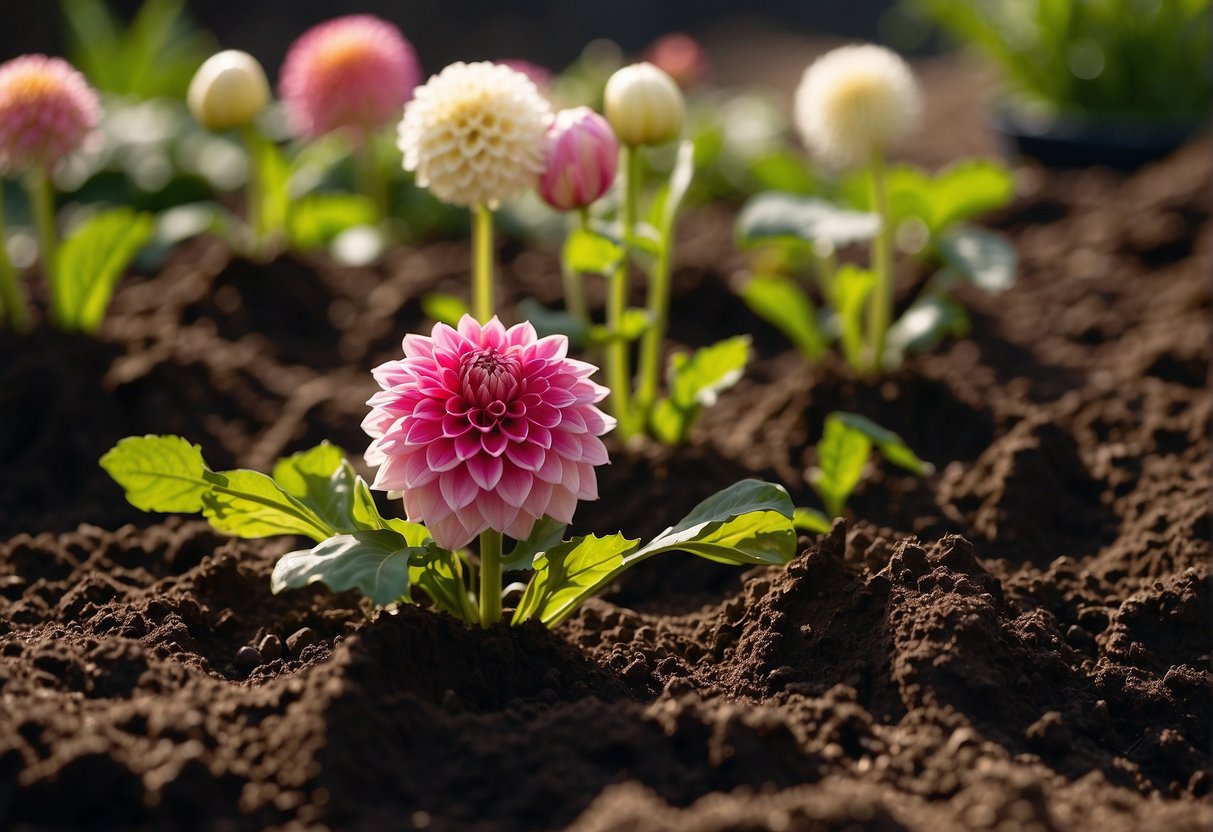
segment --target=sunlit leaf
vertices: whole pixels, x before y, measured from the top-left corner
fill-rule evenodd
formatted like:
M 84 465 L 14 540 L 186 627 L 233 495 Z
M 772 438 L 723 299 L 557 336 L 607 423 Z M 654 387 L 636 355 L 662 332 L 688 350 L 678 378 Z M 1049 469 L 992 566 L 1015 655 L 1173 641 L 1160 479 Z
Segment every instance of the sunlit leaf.
M 832 285 L 832 292 L 839 324 L 839 333 L 845 356 L 852 367 L 857 369 L 863 366 L 863 356 L 865 348 L 865 315 L 868 299 L 876 284 L 875 275 L 870 271 L 851 264 L 844 264 L 835 272 Z
M 469 305 L 460 297 L 450 294 L 434 292 L 424 295 L 421 300 L 421 305 L 423 313 L 434 321 L 455 327 L 463 316 L 469 313 Z
M 742 245 L 752 245 L 763 242 L 791 238 L 813 243 L 819 240 L 827 240 L 836 247 L 870 239 L 880 230 L 880 218 L 876 214 L 845 209 L 822 199 L 779 193 L 764 193 L 753 198 L 743 207 L 736 224 L 737 235 Z
M 859 414 L 837 411 L 829 415 L 828 419 L 836 419 L 849 428 L 865 435 L 876 447 L 888 461 L 919 476 L 928 476 L 935 470 L 933 465 L 920 459 L 906 444 L 899 435 L 879 425 L 868 418 Z
M 357 589 L 379 607 L 407 598 L 410 584 L 410 558 L 426 554 L 424 549 L 407 546 L 403 538 L 391 531 L 373 530 L 333 536 L 310 549 L 291 552 L 279 559 L 271 574 L 271 591 L 276 594 L 288 589 L 299 588 L 321 581 L 334 591 Z
M 950 268 L 980 289 L 996 293 L 1009 289 L 1015 281 L 1017 268 L 1017 254 L 1010 242 L 1000 235 L 986 230 L 962 226 L 950 232 L 940 240 L 939 247 L 945 261 Z
M 211 485 L 202 477 L 207 470 L 199 445 L 192 444 L 178 436 L 148 436 L 123 438 L 101 458 L 100 465 L 124 490 L 128 501 L 139 510 L 159 512 L 199 512 L 203 509 L 202 498 Z
M 212 487 L 202 495 L 203 514 L 213 527 L 220 531 L 240 537 L 250 539 L 293 534 L 306 535 L 319 543 L 337 533 L 313 511 L 279 487 L 270 477 L 255 471 L 240 469 L 221 472 L 204 472 L 203 477 Z
M 435 607 L 470 623 L 478 621 L 478 611 L 469 596 L 463 575 L 463 564 L 459 554 L 430 545 L 414 551 L 410 559 L 409 578 L 412 585 L 422 590 L 431 600 Z
M 537 618 L 550 627 L 563 620 L 625 568 L 624 555 L 636 549 L 639 541 L 625 538 L 621 533 L 601 537 L 593 535 L 575 538 L 539 555 L 534 562 L 535 571 L 511 621 L 516 624 L 531 618 Z
M 151 240 L 155 227 L 154 217 L 123 207 L 98 212 L 87 219 L 64 241 L 57 254 L 55 282 L 52 286 L 53 307 L 58 325 L 66 330 L 92 332 L 100 327 L 116 284 L 139 251 Z
M 295 202 L 289 214 L 290 236 L 294 248 L 304 252 L 325 247 L 342 233 L 354 227 L 374 225 L 378 220 L 378 212 L 372 200 L 359 194 L 312 193 Z
M 502 568 L 507 571 L 515 571 L 531 569 L 535 556 L 541 552 L 549 550 L 560 544 L 563 540 L 568 525 L 545 516 L 535 522 L 530 535 L 524 540 L 518 541 L 512 550 L 502 561 Z
M 810 471 L 810 482 L 821 499 L 830 517 L 837 517 L 842 515 L 848 498 L 858 484 L 869 457 L 872 445 L 871 439 L 863 432 L 848 425 L 833 413 L 826 417 L 823 436 L 817 446 L 818 466 Z
M 816 308 L 808 294 L 794 278 L 773 274 L 760 274 L 753 277 L 744 287 L 741 294 L 747 306 L 757 315 L 770 323 L 784 333 L 811 363 L 821 359 L 827 347 L 827 338 L 818 325 Z
M 623 254 L 621 246 L 607 236 L 586 228 L 576 228 L 567 236 L 563 250 L 563 260 L 564 268 L 573 274 L 610 274 L 616 269 Z
M 805 507 L 796 507 L 792 520 L 794 528 L 812 533 L 825 534 L 832 530 L 832 525 L 830 519 L 820 512 L 814 509 Z
M 967 312 L 959 302 L 941 293 L 929 292 L 919 297 L 888 330 L 886 341 L 886 353 L 884 365 L 888 367 L 898 366 L 905 352 L 925 352 L 932 349 L 948 337 L 964 337 L 968 333 L 970 326 Z

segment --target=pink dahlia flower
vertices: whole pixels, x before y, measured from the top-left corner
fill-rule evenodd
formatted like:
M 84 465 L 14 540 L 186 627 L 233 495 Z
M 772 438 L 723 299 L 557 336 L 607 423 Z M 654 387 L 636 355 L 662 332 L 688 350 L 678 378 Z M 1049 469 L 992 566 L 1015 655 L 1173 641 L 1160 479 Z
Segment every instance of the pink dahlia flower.
M 342 128 L 350 130 L 358 141 L 399 120 L 402 109 L 421 79 L 420 66 L 414 50 L 396 26 L 373 15 L 359 14 L 340 17 L 315 26 L 298 38 L 289 49 L 281 71 L 280 92 L 296 129 L 305 136 L 314 138 Z
M 14 58 L 0 65 L 0 172 L 15 172 L 35 166 L 53 167 L 61 159 L 80 147 L 99 121 L 101 109 L 97 94 L 78 71 L 63 59 L 36 54 Z
M 506 329 L 496 317 L 483 327 L 466 314 L 455 329 L 440 322 L 429 337 L 410 334 L 403 339 L 404 359 L 387 362 L 373 371 L 382 389 L 367 402 L 372 408 L 362 427 L 373 440 L 365 455 L 368 464 L 379 469 L 372 488 L 402 492 L 409 520 L 424 523 L 439 546 L 452 550 L 463 546 L 490 528 L 521 540 L 529 534 L 535 521 L 546 515 L 563 523 L 571 521 L 578 500 L 598 499 L 595 467 L 609 460 L 600 436 L 614 427 L 614 420 L 595 407 L 609 391 L 589 379 L 597 367 L 567 358 L 567 337 L 558 334 L 540 339 L 529 322 Z
M 644 59 L 662 69 L 674 79 L 682 89 L 687 89 L 701 82 L 707 77 L 709 70 L 706 54 L 700 44 L 689 35 L 681 32 L 674 32 L 660 38 L 652 44 L 646 54 Z
M 559 112 L 547 132 L 545 168 L 540 177 L 539 190 L 544 200 L 558 210 L 568 211 L 589 206 L 609 190 L 615 178 L 617 168 L 618 144 L 614 132 L 606 119 L 587 107 L 579 107 Z

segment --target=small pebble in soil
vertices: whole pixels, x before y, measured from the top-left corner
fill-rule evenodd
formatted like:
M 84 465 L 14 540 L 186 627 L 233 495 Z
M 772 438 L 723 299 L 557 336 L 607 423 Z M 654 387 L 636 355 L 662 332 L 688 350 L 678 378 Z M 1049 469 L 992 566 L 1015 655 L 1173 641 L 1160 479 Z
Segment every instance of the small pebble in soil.
M 287 638 L 286 645 L 291 654 L 297 657 L 303 649 L 317 643 L 318 639 L 314 631 L 310 628 L 304 627 L 295 632 Z
M 270 633 L 262 638 L 256 647 L 268 663 L 283 658 L 283 645 L 281 640 L 276 634 Z
M 255 648 L 247 645 L 240 648 L 236 653 L 234 663 L 236 668 L 246 675 L 256 668 L 263 664 L 264 660 L 262 654 Z

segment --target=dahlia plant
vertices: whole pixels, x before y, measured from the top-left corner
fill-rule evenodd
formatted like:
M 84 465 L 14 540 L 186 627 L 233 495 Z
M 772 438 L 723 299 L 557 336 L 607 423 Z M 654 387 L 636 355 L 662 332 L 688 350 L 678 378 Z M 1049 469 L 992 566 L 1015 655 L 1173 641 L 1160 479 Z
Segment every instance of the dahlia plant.
M 0 64 L 0 176 L 23 176 L 37 226 L 41 269 L 50 289 L 51 319 L 62 329 L 91 331 L 99 327 L 116 280 L 152 234 L 152 218 L 124 208 L 95 212 L 75 229 L 61 249 L 57 223 L 53 174 L 60 162 L 80 148 L 91 136 L 102 113 L 98 97 L 85 78 L 64 59 L 39 55 L 25 55 Z M 33 322 L 7 253 L 2 181 L 0 181 L 0 303 L 11 327 L 19 331 L 27 330 Z
M 364 460 L 378 471 L 370 488 L 334 446 L 323 445 L 279 461 L 271 477 L 249 470 L 214 472 L 206 466 L 199 448 L 178 436 L 127 437 L 101 459 L 101 465 L 123 487 L 132 505 L 148 511 L 201 512 L 217 530 L 249 538 L 288 534 L 310 537 L 316 545 L 287 554 L 275 566 L 270 583 L 275 593 L 321 580 L 335 590 L 357 588 L 379 606 L 425 599 L 436 608 L 488 628 L 502 619 L 503 572 L 532 571 L 532 577 L 510 620 L 516 624 L 533 618 L 553 627 L 625 569 L 658 553 L 680 551 L 731 564 L 784 564 L 795 554 L 794 509 L 783 487 L 746 479 L 704 501 L 688 516 L 645 545 L 619 534 L 562 539 L 579 501 L 598 498 L 596 467 L 609 462 L 601 438 L 615 423 L 595 406 L 608 392 L 589 379 L 597 367 L 567 357 L 568 339 L 561 334 L 539 338 L 529 322 L 506 329 L 495 317 L 483 325 L 466 315 L 455 328 L 439 323 L 429 336 L 407 335 L 403 342 L 404 357 L 376 368 L 374 375 L 382 389 L 367 402 L 372 409 L 362 425 L 372 440 Z M 371 488 L 401 497 L 407 519 L 383 518 L 371 496 Z M 478 537 L 478 558 L 463 548 Z M 516 541 L 507 553 L 502 542 L 507 535 Z
M 821 359 L 833 338 L 840 342 L 845 359 L 858 373 L 875 374 L 898 365 L 907 351 L 929 349 L 948 335 L 965 335 L 969 323 L 963 307 L 947 293 L 959 280 L 992 292 L 1008 289 L 1015 275 L 1015 251 L 1000 236 L 965 225 L 962 221 L 1008 203 L 1014 194 L 1011 173 L 997 163 L 979 160 L 959 162 L 933 176 L 911 165 L 887 165 L 887 152 L 916 125 L 921 108 L 920 93 L 910 69 L 900 57 L 879 46 L 847 46 L 825 54 L 807 69 L 796 94 L 794 118 L 804 141 L 823 161 L 853 171 L 839 184 L 837 201 L 788 193 L 764 193 L 752 199 L 738 216 L 737 231 L 741 245 L 758 249 L 751 278 L 741 291 L 749 308 L 785 332 L 811 362 Z M 900 318 L 893 321 L 896 248 L 922 267 L 940 267 Z M 869 267 L 837 263 L 838 250 L 866 241 L 870 244 Z M 815 277 L 817 299 L 825 306 L 820 315 L 811 290 L 796 278 L 807 263 Z

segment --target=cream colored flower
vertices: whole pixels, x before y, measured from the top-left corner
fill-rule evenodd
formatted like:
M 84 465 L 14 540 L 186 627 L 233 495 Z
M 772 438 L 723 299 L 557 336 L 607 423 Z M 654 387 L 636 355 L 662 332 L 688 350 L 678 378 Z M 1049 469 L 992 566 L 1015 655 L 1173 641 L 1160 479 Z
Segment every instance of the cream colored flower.
M 683 95 L 677 84 L 666 72 L 646 61 L 625 67 L 616 72 L 608 79 L 604 93 L 604 112 L 621 143 L 634 146 L 660 144 L 676 139 L 681 131 L 685 114 L 685 103 Z
M 187 96 L 188 105 L 195 118 L 206 128 L 217 131 L 242 126 L 248 123 L 262 111 L 270 100 L 270 88 L 264 71 L 256 58 L 245 52 L 237 50 L 226 50 L 213 55 L 203 63 L 192 79 Z
M 514 69 L 490 62 L 466 63 L 453 63 L 414 91 L 414 99 L 407 105 L 399 129 L 398 145 L 403 152 L 405 169 L 415 171 L 418 184 L 429 189 L 444 202 L 468 206 L 482 203 L 492 207 L 534 185 L 544 167 L 546 148 L 545 132 L 551 119 L 551 108 L 530 79 Z
M 867 163 L 874 151 L 885 151 L 917 126 L 921 111 L 921 95 L 917 82 L 905 61 L 893 51 L 874 45 L 853 45 L 835 49 L 816 60 L 806 71 L 796 92 L 794 118 L 802 138 L 809 147 L 829 161 L 844 166 Z

